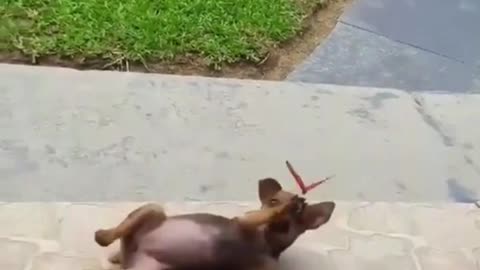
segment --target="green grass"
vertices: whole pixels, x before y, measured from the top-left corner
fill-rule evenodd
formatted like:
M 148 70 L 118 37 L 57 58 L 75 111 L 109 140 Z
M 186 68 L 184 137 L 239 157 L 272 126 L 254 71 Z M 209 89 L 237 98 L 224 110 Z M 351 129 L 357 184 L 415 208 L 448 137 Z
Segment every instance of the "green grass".
M 50 55 L 71 57 L 100 58 L 114 60 L 122 58 L 135 61 L 158 60 L 171 60 L 177 57 L 199 56 L 211 63 L 234 62 L 240 60 L 259 61 L 269 48 L 294 36 L 300 30 L 307 8 L 326 0 L 303 0 L 301 4 L 299 0 L 2 0 L 0 4 L 0 53 L 19 51 L 26 55 L 35 57 Z

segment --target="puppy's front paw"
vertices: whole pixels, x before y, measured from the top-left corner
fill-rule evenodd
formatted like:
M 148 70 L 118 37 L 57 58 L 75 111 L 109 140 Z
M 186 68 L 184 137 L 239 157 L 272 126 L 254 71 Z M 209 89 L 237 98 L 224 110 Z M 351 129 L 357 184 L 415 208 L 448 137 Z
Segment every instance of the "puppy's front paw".
M 104 247 L 108 246 L 113 243 L 114 239 L 115 241 L 115 236 L 113 231 L 111 230 L 99 230 L 95 232 L 95 242 L 101 246 Z

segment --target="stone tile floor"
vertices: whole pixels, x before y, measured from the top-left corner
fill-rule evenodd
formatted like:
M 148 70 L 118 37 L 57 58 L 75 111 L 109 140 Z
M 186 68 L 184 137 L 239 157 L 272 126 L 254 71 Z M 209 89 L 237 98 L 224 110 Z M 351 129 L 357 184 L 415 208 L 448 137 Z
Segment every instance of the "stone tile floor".
M 314 232 L 303 235 L 281 259 L 281 269 L 368 270 L 454 270 L 480 270 L 480 210 L 475 205 L 465 204 L 415 204 L 393 203 L 357 203 L 339 202 L 331 222 Z M 0 203 L 0 269 L 17 270 L 90 270 L 113 269 L 106 261 L 107 254 L 119 246 L 106 249 L 98 248 L 93 240 L 93 232 L 101 227 L 114 225 L 141 203 Z M 257 207 L 256 203 L 216 202 L 214 203 L 168 203 L 164 204 L 168 213 L 180 213 L 204 211 L 218 213 L 229 217 Z

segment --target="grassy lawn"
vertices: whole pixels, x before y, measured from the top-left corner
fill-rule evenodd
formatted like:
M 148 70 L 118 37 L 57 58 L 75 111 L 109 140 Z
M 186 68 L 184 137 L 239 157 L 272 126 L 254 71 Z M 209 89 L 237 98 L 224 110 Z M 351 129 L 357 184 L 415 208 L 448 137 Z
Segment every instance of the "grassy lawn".
M 52 55 L 70 57 L 100 58 L 108 60 L 126 59 L 132 61 L 172 60 L 178 57 L 195 57 L 199 56 L 210 64 L 233 62 L 240 60 L 260 61 L 269 48 L 296 35 L 301 28 L 304 17 L 312 8 L 326 0 L 3 0 L 0 4 L 0 53 L 20 51 L 28 57 L 35 57 Z

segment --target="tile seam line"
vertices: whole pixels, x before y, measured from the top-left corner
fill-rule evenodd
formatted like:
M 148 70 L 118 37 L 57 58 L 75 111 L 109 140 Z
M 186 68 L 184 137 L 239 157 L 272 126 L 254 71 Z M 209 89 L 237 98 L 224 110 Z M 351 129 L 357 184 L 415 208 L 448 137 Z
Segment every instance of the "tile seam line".
M 406 42 L 390 38 L 389 36 L 370 30 L 365 28 L 345 21 L 341 19 L 340 18 L 339 22 L 347 26 L 376 35 L 382 37 L 383 37 L 391 41 L 401 44 L 406 45 L 419 50 L 436 55 L 441 57 L 464 65 L 468 65 L 463 61 L 434 51 Z M 474 64 L 472 67 L 475 68 Z

